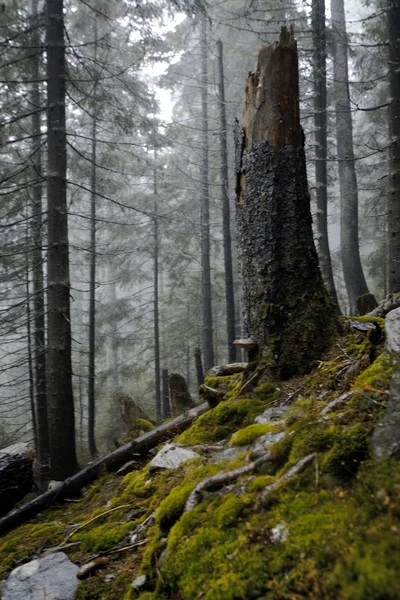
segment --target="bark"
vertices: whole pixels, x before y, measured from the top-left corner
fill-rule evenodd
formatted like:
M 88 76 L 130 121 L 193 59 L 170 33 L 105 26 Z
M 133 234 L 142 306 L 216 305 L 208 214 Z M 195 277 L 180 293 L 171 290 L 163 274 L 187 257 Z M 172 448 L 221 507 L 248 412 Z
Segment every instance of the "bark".
M 237 215 L 243 286 L 243 304 L 246 335 L 259 343 L 258 355 L 270 377 L 285 379 L 307 371 L 314 360 L 320 358 L 330 342 L 335 330 L 334 308 L 324 287 L 318 265 L 318 257 L 314 246 L 302 131 L 300 126 L 297 47 L 291 30 L 282 29 L 279 43 L 261 49 L 256 73 L 250 74 L 247 80 L 241 127 L 236 128 Z
M 388 0 L 387 24 L 389 45 L 389 79 L 390 93 L 389 116 L 389 138 L 390 142 L 389 153 L 389 179 L 388 202 L 389 254 L 389 293 L 400 292 L 400 4 L 399 0 Z
M 151 449 L 188 428 L 198 416 L 207 411 L 209 407 L 207 403 L 203 403 L 187 413 L 159 426 L 155 429 L 118 448 L 107 456 L 90 463 L 87 467 L 65 480 L 58 486 L 50 490 L 19 508 L 0 520 L 0 535 L 1 535 L 34 517 L 39 513 L 55 503 L 78 494 L 83 487 L 94 480 L 103 473 L 105 468 L 110 472 L 115 472 L 135 454 L 145 455 Z
M 48 215 L 48 374 L 47 382 L 50 452 L 52 477 L 56 479 L 65 479 L 78 469 L 75 447 L 75 428 L 72 383 L 71 348 L 70 293 L 66 183 L 65 77 L 65 56 L 64 33 L 63 0 L 47 0 L 47 124 L 48 162 L 47 185 Z
M 91 185 L 91 206 L 90 229 L 90 264 L 89 287 L 89 325 L 88 338 L 89 354 L 88 377 L 88 443 L 90 456 L 92 460 L 96 457 L 97 453 L 95 438 L 95 381 L 96 367 L 95 363 L 96 341 L 95 333 L 96 317 L 96 214 L 97 170 L 96 159 L 97 161 L 97 93 L 98 83 L 96 79 L 93 87 L 92 118 Z M 97 19 L 95 16 L 94 21 L 94 65 L 97 66 Z
M 32 128 L 32 197 L 31 246 L 33 309 L 33 354 L 35 378 L 34 389 L 37 426 L 36 464 L 35 473 L 39 487 L 43 487 L 50 476 L 49 434 L 48 425 L 46 375 L 45 305 L 44 292 L 43 257 L 43 230 L 42 207 L 43 176 L 42 167 L 42 155 L 41 116 L 38 112 L 33 114 L 31 122 Z M 31 103 L 33 110 L 42 106 L 39 79 L 40 81 L 40 56 L 39 51 L 33 58 L 32 66 Z M 32 31 L 31 40 L 33 48 L 41 48 L 40 31 L 35 26 Z M 38 0 L 31 0 L 31 15 L 32 23 L 36 26 L 38 17 Z
M 207 370 L 213 366 L 214 362 L 213 334 L 212 313 L 211 282 L 210 247 L 209 185 L 208 180 L 209 161 L 208 160 L 208 64 L 207 41 L 207 24 L 206 17 L 203 15 L 201 23 L 201 84 L 202 128 L 201 135 L 202 139 L 201 146 L 202 157 L 201 180 L 201 253 L 202 275 L 202 297 L 203 341 L 205 370 Z
M 31 491 L 33 483 L 33 458 L 34 454 L 27 444 L 23 443 L 18 443 L 0 451 L 0 515 L 4 515 L 19 501 L 28 493 Z
M 155 404 L 156 420 L 161 422 L 162 416 L 161 378 L 160 340 L 159 313 L 159 234 L 158 211 L 158 202 L 157 169 L 155 164 L 153 176 L 154 192 L 154 242 L 154 343 L 155 373 Z M 156 160 L 156 151 L 155 153 L 155 162 Z
M 195 365 L 196 371 L 196 375 L 197 385 L 198 387 L 204 383 L 204 373 L 203 369 L 201 353 L 200 348 L 196 347 L 195 346 L 194 353 Z
M 340 249 L 343 272 L 351 313 L 355 312 L 356 298 L 368 292 L 360 257 L 358 223 L 358 191 L 354 157 L 353 140 L 353 133 L 348 76 L 346 23 L 343 0 L 332 0 L 331 4 L 333 36 L 334 95 L 336 100 L 335 105 L 337 150 L 339 176 L 340 198 L 340 226 L 341 234 L 340 239 L 341 245 Z
M 340 311 L 333 276 L 328 234 L 328 223 L 327 216 L 328 208 L 327 151 L 327 99 L 326 76 L 326 35 L 325 0 L 312 0 L 312 20 L 313 54 L 314 100 L 315 154 L 316 202 L 317 207 L 316 214 L 316 221 L 319 259 L 322 276 L 326 287 L 339 313 Z
M 171 403 L 173 416 L 176 417 L 180 414 L 194 407 L 195 405 L 190 395 L 185 377 L 177 373 L 173 373 L 169 375 L 169 386 Z
M 220 116 L 220 131 L 219 135 L 220 141 L 220 176 L 222 208 L 223 234 L 224 256 L 226 309 L 227 329 L 228 355 L 229 362 L 236 362 L 236 348 L 233 344 L 235 337 L 235 309 L 234 288 L 232 258 L 231 227 L 228 173 L 227 129 L 226 108 L 224 76 L 223 45 L 220 39 L 217 43 L 218 63 L 218 100 Z
M 167 369 L 162 369 L 162 406 L 163 410 L 162 412 L 162 416 L 164 420 L 170 418 L 172 414 L 170 403 L 169 392 L 169 378 Z

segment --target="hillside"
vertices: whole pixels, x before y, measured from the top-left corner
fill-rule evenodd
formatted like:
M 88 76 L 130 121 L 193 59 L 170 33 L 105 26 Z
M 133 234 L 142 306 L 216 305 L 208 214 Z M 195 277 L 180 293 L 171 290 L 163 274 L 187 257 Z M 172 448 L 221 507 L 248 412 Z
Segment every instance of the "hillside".
M 372 458 L 371 437 L 374 427 L 384 415 L 395 359 L 384 350 L 384 320 L 364 317 L 354 321 L 341 320 L 342 332 L 322 362 L 316 362 L 310 374 L 281 384 L 263 380 L 262 369 L 206 379 L 207 386 L 224 392 L 224 399 L 173 441 L 192 448 L 198 455 L 174 469 L 150 472 L 149 456 L 139 469 L 123 476 L 105 474 L 79 497 L 44 512 L 34 520 L 8 533 L 0 541 L 0 578 L 5 579 L 12 568 L 49 552 L 63 551 L 79 566 L 95 560 L 92 572 L 81 581 L 74 595 L 75 600 L 115 599 L 166 600 L 234 600 L 238 599 L 393 600 L 400 598 L 400 464 L 393 460 L 376 461 Z M 192 494 L 195 487 L 211 477 L 209 481 Z

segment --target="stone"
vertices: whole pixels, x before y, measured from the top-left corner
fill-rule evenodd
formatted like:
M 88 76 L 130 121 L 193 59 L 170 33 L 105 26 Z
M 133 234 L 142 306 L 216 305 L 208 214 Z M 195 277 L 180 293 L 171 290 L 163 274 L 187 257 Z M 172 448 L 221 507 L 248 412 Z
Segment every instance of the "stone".
M 209 462 L 217 464 L 236 458 L 240 454 L 249 450 L 249 446 L 242 446 L 238 447 L 228 448 L 222 451 L 217 453 L 211 458 Z
M 175 444 L 171 444 L 167 443 L 155 456 L 150 463 L 150 471 L 169 469 L 174 469 L 184 462 L 199 457 L 199 454 L 188 447 L 182 447 Z
M 138 576 L 131 584 L 133 589 L 137 589 L 144 586 L 146 582 L 147 578 L 146 575 L 140 575 L 142 576 Z
M 281 420 L 287 411 L 287 409 L 282 407 L 274 407 L 268 409 L 261 414 L 256 417 L 254 422 L 257 424 L 264 424 L 273 421 Z
M 400 353 L 400 308 L 396 308 L 388 313 L 385 320 L 386 344 L 388 350 L 393 353 Z
M 280 441 L 285 436 L 285 432 L 281 432 L 275 433 L 269 432 L 259 437 L 252 445 L 250 449 L 254 452 L 258 452 L 258 451 L 267 449 L 271 445 L 275 443 Z
M 41 559 L 36 559 L 13 570 L 4 584 L 1 590 L 1 596 L 2 600 L 53 600 L 72 600 L 76 589 L 79 583 L 77 576 L 78 570 L 78 566 L 71 562 L 63 551 L 48 555 Z
M 384 417 L 375 427 L 372 438 L 372 445 L 375 459 L 391 458 L 390 457 L 400 458 L 400 438 L 399 434 L 400 428 L 400 359 L 399 359 L 390 384 L 390 390 L 389 399 Z

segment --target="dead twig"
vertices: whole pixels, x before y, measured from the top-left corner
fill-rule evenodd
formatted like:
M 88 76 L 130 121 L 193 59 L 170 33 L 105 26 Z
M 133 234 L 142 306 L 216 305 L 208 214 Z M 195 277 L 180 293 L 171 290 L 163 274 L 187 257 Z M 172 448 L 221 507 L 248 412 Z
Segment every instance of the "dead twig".
M 131 504 L 124 504 L 126 505 L 121 505 L 108 510 L 94 517 L 81 525 L 68 534 L 63 543 L 64 545 L 70 540 L 72 536 L 83 528 L 102 517 L 115 511 L 123 508 L 127 508 L 131 506 Z
M 200 502 L 202 493 L 206 491 L 213 491 L 220 488 L 246 474 L 252 472 L 270 459 L 270 453 L 268 452 L 262 456 L 245 466 L 224 473 L 220 473 L 211 477 L 205 479 L 198 484 L 191 493 L 185 505 L 184 513 L 196 507 L 199 502 Z
M 260 496 L 256 504 L 255 509 L 256 510 L 260 509 L 263 503 L 271 492 L 278 487 L 285 481 L 299 474 L 304 471 L 307 466 L 317 457 L 317 453 L 313 453 L 308 455 L 302 459 L 292 467 L 281 477 L 271 484 L 266 487 Z

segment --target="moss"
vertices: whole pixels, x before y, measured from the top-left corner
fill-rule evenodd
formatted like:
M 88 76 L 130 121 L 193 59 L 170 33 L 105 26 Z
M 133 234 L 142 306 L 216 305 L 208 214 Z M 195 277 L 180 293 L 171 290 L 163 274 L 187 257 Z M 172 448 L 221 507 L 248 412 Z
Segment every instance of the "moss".
M 104 583 L 104 570 L 101 575 L 95 575 L 81 582 L 77 588 L 74 595 L 73 600 L 87 600 L 114 599 L 121 598 L 128 585 L 130 580 L 130 576 L 124 573 L 118 574 L 116 578 L 109 583 Z
M 146 432 L 150 431 L 154 429 L 154 425 L 149 421 L 145 419 L 141 418 L 138 418 L 136 421 L 136 425 L 137 429 L 139 429 L 145 432 Z
M 281 390 L 277 388 L 275 384 L 268 382 L 266 383 L 262 383 L 255 388 L 255 392 L 259 398 L 270 403 L 272 403 L 279 399 L 281 394 Z
M 253 424 L 249 426 L 234 433 L 230 441 L 230 447 L 236 447 L 249 445 L 253 443 L 257 438 L 267 433 L 268 432 L 272 432 L 276 430 L 276 425 L 269 423 L 264 424 Z
M 177 441 L 185 445 L 192 445 L 222 440 L 232 434 L 239 428 L 253 423 L 255 417 L 265 410 L 265 403 L 257 399 L 242 398 L 235 401 L 224 401 L 200 417 L 191 428 L 178 437 Z
M 81 551 L 94 553 L 101 550 L 105 550 L 115 545 L 123 539 L 133 527 L 131 522 L 120 524 L 111 524 L 108 522 L 94 528 L 89 531 L 83 530 L 74 536 L 74 540 L 81 542 Z
M 386 352 L 384 352 L 365 370 L 357 377 L 352 386 L 353 389 L 369 387 L 377 388 L 381 390 L 387 389 L 393 373 L 395 364 L 395 360 L 393 356 Z
M 358 424 L 346 430 L 335 436 L 335 440 L 332 447 L 323 458 L 322 463 L 322 467 L 323 471 L 335 476 L 346 479 L 353 476 L 358 470 L 361 462 L 367 459 L 369 453 L 368 444 L 369 428 L 364 425 Z

